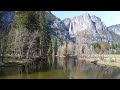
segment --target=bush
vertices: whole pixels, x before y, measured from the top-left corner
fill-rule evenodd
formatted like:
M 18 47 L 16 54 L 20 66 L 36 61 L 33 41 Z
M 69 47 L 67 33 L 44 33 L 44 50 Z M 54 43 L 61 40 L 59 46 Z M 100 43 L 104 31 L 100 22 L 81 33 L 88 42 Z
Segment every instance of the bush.
M 100 43 L 96 43 L 92 44 L 94 49 L 96 53 L 102 53 L 100 52 L 104 53 L 104 52 L 109 50 L 110 48 L 110 44 L 105 42 L 101 42 L 103 43 L 98 44 Z
M 104 51 L 108 51 L 110 48 L 110 47 L 109 43 L 104 43 L 106 42 L 100 44 L 101 48 L 101 49 L 103 52 L 104 54 Z

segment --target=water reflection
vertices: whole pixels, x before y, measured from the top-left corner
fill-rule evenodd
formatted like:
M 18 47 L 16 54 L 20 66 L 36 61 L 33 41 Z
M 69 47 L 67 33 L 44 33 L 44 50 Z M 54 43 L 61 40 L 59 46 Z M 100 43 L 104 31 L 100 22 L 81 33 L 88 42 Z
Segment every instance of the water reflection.
M 66 58 L 52 57 L 48 57 L 48 59 L 46 60 L 44 60 L 32 62 L 28 64 L 23 65 L 14 67 L 0 67 L 0 78 L 20 78 L 29 79 L 33 78 L 42 79 L 50 79 L 48 78 L 55 79 L 87 79 L 105 79 L 120 78 L 120 68 L 114 67 L 102 66 L 96 65 L 88 62 L 82 61 L 84 60 L 79 60 L 75 58 Z

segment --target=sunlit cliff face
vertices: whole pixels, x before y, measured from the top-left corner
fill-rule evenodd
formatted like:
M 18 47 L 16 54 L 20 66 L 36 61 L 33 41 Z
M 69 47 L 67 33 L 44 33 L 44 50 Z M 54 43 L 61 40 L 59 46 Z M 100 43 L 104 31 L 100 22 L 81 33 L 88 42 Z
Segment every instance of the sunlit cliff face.
M 66 34 L 68 38 L 72 40 L 72 38 L 75 38 L 75 35 L 82 31 L 89 30 L 91 32 L 95 39 L 93 41 L 99 42 L 100 41 L 110 42 L 113 41 L 113 37 L 114 37 L 117 35 L 111 36 L 111 33 L 114 33 L 120 35 L 119 25 L 113 26 L 111 28 L 111 26 L 107 28 L 105 24 L 103 23 L 101 19 L 93 15 L 94 16 L 92 16 L 87 13 L 84 14 L 80 16 L 77 16 L 72 19 L 67 18 L 63 20 L 61 20 L 55 16 L 53 15 L 52 14 L 50 11 L 45 11 L 49 14 L 51 14 L 51 16 L 54 16 L 55 20 L 54 20 L 50 26 L 51 26 L 53 30 L 52 31 L 51 30 L 52 34 L 59 35 L 62 37 L 64 37 Z M 2 24 L 7 29 L 5 30 L 9 32 L 10 28 L 11 25 L 14 20 L 15 14 L 18 12 L 16 11 L 0 11 L 0 13 Z M 56 27 L 57 29 L 61 29 L 61 31 L 56 31 Z
M 107 28 L 101 20 L 101 19 L 95 16 L 90 16 L 89 14 L 85 14 L 80 16 L 74 17 L 71 21 L 69 31 L 69 32 L 72 36 L 70 37 L 76 37 L 72 35 L 74 35 L 78 34 L 80 32 L 86 31 L 90 31 L 92 34 L 95 39 L 96 37 L 96 40 L 93 40 L 98 42 L 101 41 L 109 42 L 112 41 L 112 37 L 110 33 L 107 29 Z

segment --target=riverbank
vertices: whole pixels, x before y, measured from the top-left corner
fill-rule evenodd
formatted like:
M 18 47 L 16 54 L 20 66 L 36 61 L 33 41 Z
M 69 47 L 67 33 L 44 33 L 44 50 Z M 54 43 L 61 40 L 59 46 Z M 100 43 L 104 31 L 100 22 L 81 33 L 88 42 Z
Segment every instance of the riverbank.
M 74 57 L 80 59 L 78 60 L 83 60 L 87 62 L 94 63 L 92 64 L 100 65 L 111 66 L 120 67 L 120 55 L 115 55 L 111 54 L 107 55 L 99 55 L 101 54 L 96 55 L 98 54 L 94 55 L 96 54 L 92 55 L 88 57 L 73 56 L 68 56 L 68 58 L 73 58 Z M 0 67 L 5 67 L 14 66 L 21 65 L 32 62 L 34 60 L 28 60 L 22 59 L 24 60 L 13 59 L 9 58 L 11 59 L 5 59 L 3 64 L 0 60 Z M 59 56 L 55 55 L 58 57 L 62 58 L 66 58 L 66 56 Z
M 41 57 L 37 56 L 35 58 L 31 59 L 23 59 L 25 58 L 19 59 L 19 57 L 15 57 L 8 55 L 10 56 L 6 56 L 4 60 L 4 61 L 3 63 L 0 59 L 0 67 L 9 67 L 14 66 L 27 64 L 38 61 L 45 60 L 47 59 L 45 57 Z
M 5 58 L 4 63 L 0 61 L 0 67 L 9 67 L 13 66 L 24 65 L 24 64 L 32 62 L 32 60 L 28 60 L 30 61 L 24 59 L 24 60 L 11 59 L 6 59 Z
M 90 62 L 97 65 L 102 65 L 109 66 L 120 67 L 120 55 L 116 55 L 110 54 L 108 55 L 92 55 L 88 58 L 84 58 L 78 57 L 79 60 L 83 60 L 89 62 Z

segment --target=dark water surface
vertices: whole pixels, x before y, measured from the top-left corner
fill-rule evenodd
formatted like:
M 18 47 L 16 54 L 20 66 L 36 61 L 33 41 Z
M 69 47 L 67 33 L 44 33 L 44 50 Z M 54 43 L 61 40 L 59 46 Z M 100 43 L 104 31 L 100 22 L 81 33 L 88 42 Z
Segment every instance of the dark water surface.
M 78 60 L 74 58 L 55 58 L 57 57 L 53 58 L 49 57 L 48 60 L 44 61 L 32 62 L 34 63 L 27 64 L 23 66 L 7 67 L 0 67 L 0 79 L 115 79 L 120 78 L 120 68 L 115 67 L 101 66 L 97 65 L 87 62 L 80 60 Z

